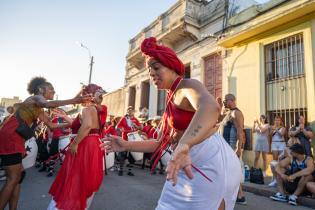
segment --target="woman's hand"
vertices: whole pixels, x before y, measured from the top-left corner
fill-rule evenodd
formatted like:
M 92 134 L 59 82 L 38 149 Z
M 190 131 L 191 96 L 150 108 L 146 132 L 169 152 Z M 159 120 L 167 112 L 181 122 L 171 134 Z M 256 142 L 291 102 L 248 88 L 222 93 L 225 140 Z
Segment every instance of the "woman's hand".
M 117 136 L 109 135 L 105 137 L 101 141 L 105 143 L 100 144 L 101 149 L 106 151 L 106 153 L 115 152 L 122 152 L 127 150 L 127 145 L 129 143 L 121 138 L 122 137 Z
M 78 144 L 74 141 L 73 141 L 70 146 L 70 151 L 72 155 L 76 155 L 78 148 Z
M 167 180 L 172 182 L 173 186 L 175 186 L 177 182 L 177 177 L 180 170 L 183 169 L 186 175 L 189 179 L 193 178 L 192 166 L 191 165 L 192 163 L 191 158 L 189 154 L 189 147 L 187 144 L 183 144 L 179 143 L 174 152 L 172 155 L 171 159 L 168 163 L 168 165 L 166 169 L 167 176 L 166 178 Z
M 73 99 L 76 104 L 81 104 L 79 103 L 83 104 L 93 102 L 94 98 L 92 95 L 88 94 L 89 95 L 79 96 L 78 96 Z

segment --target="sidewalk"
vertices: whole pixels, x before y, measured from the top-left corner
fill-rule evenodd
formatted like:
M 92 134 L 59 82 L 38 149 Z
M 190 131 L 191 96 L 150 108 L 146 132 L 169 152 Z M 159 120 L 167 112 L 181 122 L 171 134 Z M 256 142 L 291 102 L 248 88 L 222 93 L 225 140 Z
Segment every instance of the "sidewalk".
M 277 191 L 278 190 L 274 187 L 268 187 L 267 184 L 262 185 L 258 184 L 251 183 L 249 182 L 245 182 L 243 185 L 243 190 L 249 192 L 253 193 L 257 195 L 268 197 L 275 194 Z M 300 196 L 297 201 L 298 202 L 298 206 L 304 206 L 309 207 L 315 209 L 315 199 L 309 198 L 304 196 Z M 266 182 L 264 183 L 268 183 L 270 182 Z

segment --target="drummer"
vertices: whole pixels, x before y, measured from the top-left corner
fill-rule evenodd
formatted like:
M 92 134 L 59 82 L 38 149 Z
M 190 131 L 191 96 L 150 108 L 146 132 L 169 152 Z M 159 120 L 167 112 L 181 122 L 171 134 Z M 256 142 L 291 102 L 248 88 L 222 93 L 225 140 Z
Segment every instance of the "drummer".
M 52 130 L 52 138 L 51 142 L 49 146 L 49 153 L 50 159 L 51 157 L 53 161 L 59 157 L 54 157 L 59 151 L 58 144 L 59 146 L 59 140 L 64 138 L 68 137 L 71 132 L 71 129 L 69 128 L 56 128 Z M 67 123 L 71 124 L 72 123 L 72 119 L 68 117 L 67 118 L 67 114 L 63 109 L 59 108 L 56 108 L 52 110 L 52 122 L 58 124 L 63 123 Z M 53 165 L 55 164 L 51 164 L 50 166 L 49 164 L 48 172 L 47 176 L 49 177 L 53 176 L 54 172 L 54 168 Z
M 141 124 L 138 120 L 138 119 L 134 117 L 134 108 L 130 105 L 127 109 L 127 111 L 126 115 L 121 118 L 117 125 L 117 128 L 121 130 L 121 136 L 124 140 L 128 141 L 128 133 L 135 132 L 141 130 Z M 120 164 L 120 166 L 118 170 L 118 175 L 121 176 L 123 175 L 123 169 L 125 160 L 128 158 L 129 163 L 128 166 L 131 167 L 134 162 L 135 162 L 131 155 L 126 152 L 119 152 L 117 157 Z M 131 176 L 135 176 L 134 175 L 129 167 L 128 173 L 127 175 Z

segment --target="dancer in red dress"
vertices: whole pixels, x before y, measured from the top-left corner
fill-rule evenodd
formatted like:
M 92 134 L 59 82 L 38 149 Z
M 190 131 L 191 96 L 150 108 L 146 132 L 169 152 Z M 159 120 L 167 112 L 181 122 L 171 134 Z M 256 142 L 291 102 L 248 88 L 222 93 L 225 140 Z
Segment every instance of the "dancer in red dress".
M 94 103 L 86 104 L 81 114 L 79 114 L 72 124 L 72 134 L 76 134 L 71 143 L 70 148 L 67 152 L 62 166 L 54 182 L 51 187 L 49 192 L 52 196 L 52 200 L 48 207 L 49 210 L 55 209 L 70 210 L 81 210 L 88 209 L 94 194 L 99 188 L 103 179 L 103 156 L 104 154 L 99 147 L 102 130 L 105 123 L 107 112 L 106 106 L 101 105 L 103 92 L 105 91 L 100 87 L 94 84 L 90 84 L 83 89 L 83 95 L 92 94 L 94 97 Z
M 0 209 L 3 210 L 8 203 L 10 210 L 15 210 L 17 207 L 20 189 L 20 185 L 25 175 L 22 165 L 22 159 L 26 153 L 24 142 L 34 135 L 34 128 L 38 119 L 44 122 L 48 127 L 53 128 L 69 126 L 67 123 L 59 124 L 55 124 L 50 121 L 48 115 L 43 108 L 52 108 L 69 104 L 72 104 L 90 101 L 92 97 L 77 97 L 73 99 L 65 100 L 47 101 L 53 99 L 55 92 L 51 83 L 47 82 L 45 78 L 41 77 L 34 77 L 28 85 L 28 92 L 32 95 L 23 102 L 15 105 L 15 113 L 10 116 L 0 127 L 0 154 L 1 164 L 5 169 L 7 176 L 7 180 L 0 193 Z

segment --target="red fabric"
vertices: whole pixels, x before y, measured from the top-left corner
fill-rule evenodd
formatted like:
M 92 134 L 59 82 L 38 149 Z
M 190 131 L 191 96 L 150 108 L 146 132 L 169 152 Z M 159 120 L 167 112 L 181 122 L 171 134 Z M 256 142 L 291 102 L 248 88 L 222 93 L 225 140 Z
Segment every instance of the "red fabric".
M 85 210 L 86 206 L 86 201 L 94 192 L 98 191 L 103 179 L 103 152 L 101 151 L 99 146 L 100 144 L 99 136 L 87 136 L 80 142 L 78 146 L 78 150 L 76 155 L 72 155 L 69 150 L 66 153 L 65 158 L 63 164 L 54 181 L 49 191 L 53 198 L 56 203 L 56 208 L 64 210 Z
M 65 128 L 57 128 L 53 129 L 52 133 L 52 137 L 53 139 L 57 139 L 62 136 L 68 135 L 70 133 L 66 131 L 65 132 Z M 52 120 L 52 122 L 58 124 L 58 121 L 59 117 L 54 117 Z M 63 121 L 64 121 L 62 117 L 61 119 Z
M 148 67 L 148 63 L 152 58 L 158 61 L 170 69 L 175 71 L 178 75 L 183 76 L 184 76 L 185 72 L 185 66 L 177 56 L 175 52 L 172 49 L 162 45 L 158 45 L 155 37 L 149 37 L 151 38 L 147 38 L 142 42 L 141 46 L 141 50 L 144 55 L 145 55 L 146 59 L 146 64 Z
M 100 148 L 100 135 L 94 134 L 85 137 L 78 145 L 78 150 L 76 155 L 72 155 L 69 150 L 66 153 L 65 159 L 61 168 L 57 175 L 55 180 L 52 185 L 49 192 L 52 196 L 58 209 L 69 210 L 85 210 L 87 199 L 95 192 L 99 189 L 103 179 L 103 153 Z M 103 109 L 102 112 L 99 112 L 101 123 L 105 123 L 106 115 Z M 78 116 L 72 126 L 77 132 L 77 127 L 81 125 Z
M 101 90 L 103 91 L 102 87 L 99 86 L 95 84 L 90 84 L 86 86 L 83 88 L 82 94 L 84 95 L 91 94 L 93 95 L 97 92 L 95 91 Z
M 150 138 L 157 139 L 158 137 L 158 133 L 156 128 L 152 127 L 149 132 L 148 138 L 149 137 Z
M 127 134 L 131 132 L 136 131 L 134 128 L 129 127 L 127 121 L 126 116 L 125 116 L 118 122 L 117 127 L 121 129 L 122 129 L 122 137 L 124 140 L 128 140 L 128 138 Z M 129 118 L 133 121 L 133 123 L 137 125 L 138 126 L 139 126 L 142 124 L 134 117 Z
M 118 135 L 115 129 L 115 126 L 114 125 L 110 125 L 105 131 L 104 133 L 105 135 L 108 134 L 117 136 Z
M 153 127 L 151 125 L 147 125 L 142 128 L 142 132 L 146 133 L 149 138 L 149 135 L 150 131 Z
M 25 140 L 17 133 L 15 131 L 19 124 L 19 123 L 15 116 L 11 115 L 7 120 L 7 121 L 3 123 L 2 127 L 0 127 L 0 155 L 5 155 L 10 154 L 21 153 L 23 156 L 26 152 L 25 147 Z
M 154 160 L 153 165 L 152 163 L 152 168 L 153 170 L 161 157 L 163 152 L 168 146 L 170 144 L 170 140 L 172 135 L 172 132 L 177 129 L 178 130 L 185 130 L 188 126 L 195 112 L 191 112 L 187 111 L 177 108 L 173 102 L 173 97 L 175 89 L 182 79 L 181 77 L 178 77 L 174 82 L 171 87 L 168 91 L 166 102 L 167 100 L 167 102 L 164 114 L 163 113 L 162 123 L 163 121 L 162 128 L 162 138 L 161 142 L 159 146 L 153 154 L 151 159 Z

